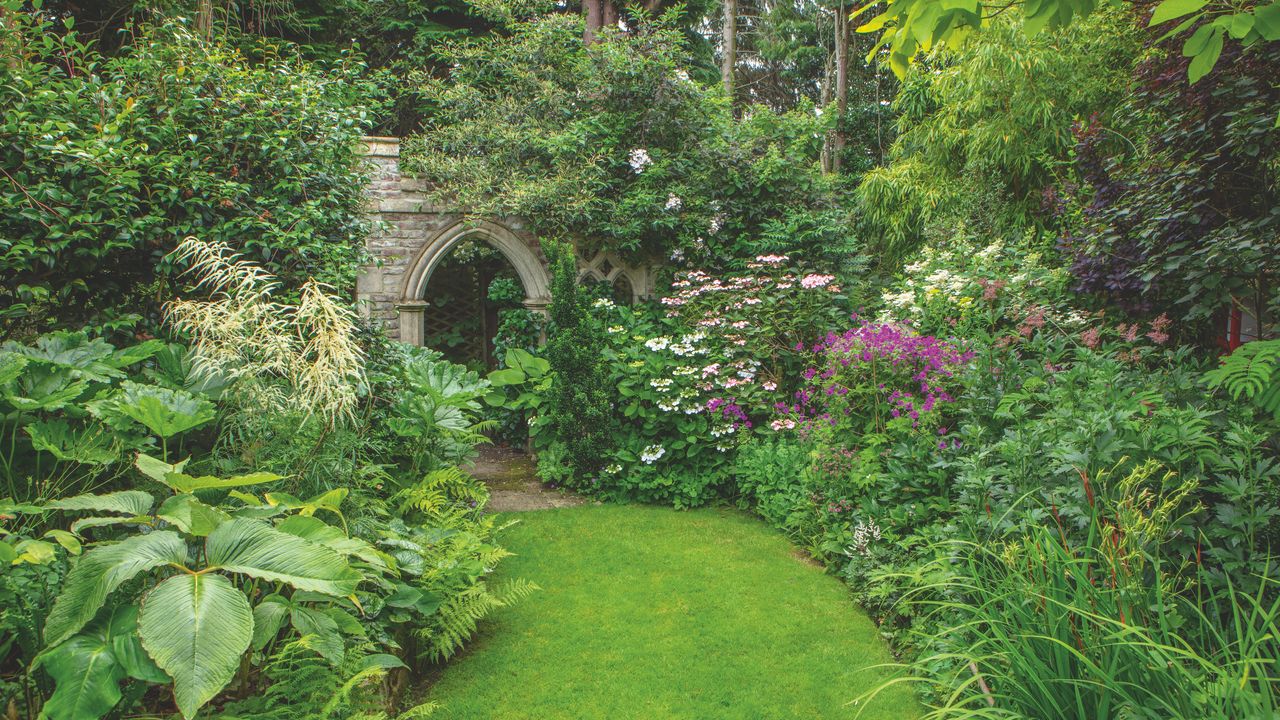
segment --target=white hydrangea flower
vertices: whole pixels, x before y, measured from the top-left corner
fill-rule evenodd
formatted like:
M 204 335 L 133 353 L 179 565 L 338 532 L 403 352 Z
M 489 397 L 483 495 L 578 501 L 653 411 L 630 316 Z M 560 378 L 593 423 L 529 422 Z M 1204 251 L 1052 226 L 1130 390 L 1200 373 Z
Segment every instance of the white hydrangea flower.
M 646 149 L 642 148 L 630 150 L 628 162 L 636 174 L 642 173 L 647 167 L 653 163 L 652 159 Z
M 644 344 L 647 348 L 653 351 L 658 352 L 665 350 L 671 345 L 671 339 L 665 336 L 659 336 L 646 340 Z
M 708 234 L 715 235 L 722 229 L 724 224 L 727 219 L 726 215 L 722 213 L 719 213 L 711 218 L 708 229 Z
M 665 455 L 665 448 L 660 445 L 654 444 L 646 447 L 642 452 L 639 459 L 646 464 L 652 464 Z

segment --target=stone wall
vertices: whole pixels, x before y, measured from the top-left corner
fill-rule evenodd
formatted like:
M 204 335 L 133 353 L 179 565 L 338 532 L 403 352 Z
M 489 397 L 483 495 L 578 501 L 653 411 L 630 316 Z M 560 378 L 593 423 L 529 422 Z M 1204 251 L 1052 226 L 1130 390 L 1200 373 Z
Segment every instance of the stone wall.
M 363 314 L 384 326 L 390 336 L 413 344 L 422 344 L 424 319 L 430 308 L 424 297 L 432 273 L 456 243 L 466 239 L 483 240 L 499 250 L 511 263 L 526 291 L 525 306 L 541 312 L 549 302 L 550 273 L 539 243 L 518 219 L 504 218 L 477 223 L 469 222 L 448 209 L 431 205 L 421 181 L 404 177 L 399 168 L 399 138 L 367 137 L 367 156 L 374 169 L 369 187 L 369 208 L 376 225 L 366 244 L 374 262 L 362 272 L 357 283 L 357 297 Z M 648 268 L 631 267 L 610 254 L 598 253 L 590 258 L 579 257 L 580 275 L 610 282 L 624 280 L 635 300 L 653 293 L 653 272 Z

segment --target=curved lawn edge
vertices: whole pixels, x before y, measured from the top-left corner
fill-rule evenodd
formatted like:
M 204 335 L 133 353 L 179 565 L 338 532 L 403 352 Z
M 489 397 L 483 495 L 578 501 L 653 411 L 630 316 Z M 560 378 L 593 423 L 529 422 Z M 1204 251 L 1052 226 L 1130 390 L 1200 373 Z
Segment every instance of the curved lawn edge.
M 853 604 L 844 585 L 801 557 L 787 539 L 755 518 L 726 508 L 685 511 L 635 505 L 592 505 L 505 515 L 519 523 L 503 533 L 500 542 L 517 555 L 502 564 L 498 579 L 520 577 L 537 583 L 542 589 L 511 607 L 495 611 L 467 652 L 449 663 L 422 693 L 443 708 L 433 718 L 573 719 L 582 718 L 864 718 L 868 720 L 898 720 L 919 717 L 919 707 L 905 686 L 893 686 L 862 709 L 850 701 L 890 678 L 888 669 L 872 667 L 892 660 L 874 624 Z

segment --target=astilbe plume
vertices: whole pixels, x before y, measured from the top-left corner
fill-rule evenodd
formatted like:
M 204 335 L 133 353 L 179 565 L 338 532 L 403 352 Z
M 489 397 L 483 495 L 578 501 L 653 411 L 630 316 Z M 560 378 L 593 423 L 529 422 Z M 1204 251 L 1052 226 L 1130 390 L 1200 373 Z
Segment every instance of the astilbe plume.
M 330 425 L 354 419 L 359 389 L 365 384 L 364 354 L 356 339 L 357 326 L 354 312 L 337 299 L 326 285 L 310 280 L 302 286 L 298 304 L 284 303 L 273 299 L 280 286 L 276 278 L 257 265 L 243 259 L 225 244 L 187 237 L 170 256 L 173 260 L 190 266 L 186 274 L 195 278 L 196 288 L 209 293 L 206 300 L 174 300 L 165 307 L 165 320 L 175 329 L 190 336 L 195 376 L 231 378 L 248 405 L 300 413 L 306 417 L 319 416 Z

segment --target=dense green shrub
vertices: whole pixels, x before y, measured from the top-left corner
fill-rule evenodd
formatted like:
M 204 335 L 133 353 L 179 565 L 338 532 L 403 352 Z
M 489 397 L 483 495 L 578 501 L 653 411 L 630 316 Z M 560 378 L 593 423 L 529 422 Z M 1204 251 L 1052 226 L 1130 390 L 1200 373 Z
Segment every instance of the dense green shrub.
M 1111 9 L 1094 14 L 1062 33 L 1026 34 L 1012 18 L 1000 18 L 975 42 L 943 50 L 909 69 L 894 103 L 898 116 L 898 133 L 887 166 L 865 174 L 856 193 L 870 234 L 893 258 L 906 258 L 925 241 L 945 244 L 957 224 L 968 224 L 983 236 L 1020 235 L 1027 226 L 1046 226 L 1040 193 L 1054 184 L 1074 145 L 1071 122 L 1092 113 L 1109 123 L 1120 101 L 1140 45 L 1129 9 Z
M 1098 117 L 1075 125 L 1076 150 L 1072 176 L 1051 198 L 1066 230 L 1062 245 L 1076 256 L 1071 268 L 1078 291 L 1091 293 L 1129 312 L 1150 315 L 1162 312 L 1197 323 L 1203 345 L 1221 326 L 1218 321 L 1230 308 L 1241 308 L 1268 323 L 1280 307 L 1275 279 L 1280 270 L 1280 213 L 1280 134 L 1275 125 L 1280 92 L 1272 80 L 1280 71 L 1280 43 L 1265 43 L 1243 51 L 1231 44 L 1213 73 L 1189 88 L 1184 81 L 1187 58 L 1160 45 L 1133 72 L 1134 91 L 1121 109 L 1136 122 L 1130 137 L 1120 140 Z
M 359 139 L 368 125 L 367 88 L 352 57 L 319 66 L 300 61 L 289 46 L 262 44 L 248 54 L 218 41 L 205 41 L 179 22 L 139 31 L 124 53 L 105 59 L 73 32 L 63 32 L 41 16 L 13 11 L 0 26 L 0 45 L 7 57 L 0 65 L 0 164 L 5 174 L 0 190 L 0 333 L 37 332 L 51 327 L 124 324 L 143 315 L 154 327 L 159 304 L 172 295 L 178 280 L 163 257 L 187 234 L 229 243 L 272 270 L 291 289 L 311 277 L 341 288 L 350 287 L 361 262 L 366 225 L 361 216 L 365 172 L 358 154 Z
M 404 147 L 405 168 L 431 182 L 439 201 L 482 217 L 519 216 L 537 233 L 551 237 L 574 237 L 588 250 L 603 248 L 650 260 L 668 257 L 674 251 L 705 264 L 717 264 L 752 253 L 793 251 L 829 265 L 839 263 L 857 246 L 848 206 L 840 203 L 845 180 L 819 172 L 818 157 L 833 114 L 819 115 L 809 105 L 785 114 L 756 106 L 736 121 L 723 93 L 690 77 L 693 55 L 676 9 L 660 17 L 638 19 L 627 33 L 606 28 L 597 42 L 583 46 L 580 19 L 556 13 L 515 22 L 501 33 L 445 46 L 440 55 L 453 67 L 446 77 L 427 79 L 420 90 L 436 110 L 419 135 Z
M 940 717 L 985 708 L 990 694 L 976 680 L 980 673 L 999 702 L 992 717 L 1014 707 L 1018 716 L 1095 717 L 1120 708 L 1148 708 L 1167 702 L 1169 712 L 1226 716 L 1275 703 L 1272 673 L 1240 685 L 1240 693 L 1184 693 L 1183 688 L 1214 686 L 1263 666 L 1274 653 L 1264 633 L 1275 591 L 1267 559 L 1276 538 L 1280 465 L 1267 424 L 1248 406 L 1235 406 L 1205 392 L 1203 375 L 1208 364 L 1188 349 L 1167 347 L 1180 328 L 1166 318 L 1130 323 L 1072 309 L 1063 296 L 1065 273 L 1049 270 L 1024 249 L 994 244 L 984 251 L 929 252 L 886 292 L 885 319 L 899 317 L 971 351 L 960 361 L 915 368 L 910 394 L 947 396 L 926 411 L 916 400 L 921 429 L 893 428 L 909 414 L 879 424 L 865 402 L 895 390 L 894 373 L 871 374 L 876 359 L 901 361 L 904 327 L 884 337 L 873 324 L 821 344 L 819 356 L 837 361 L 814 365 L 798 406 L 823 411 L 857 406 L 848 418 L 786 412 L 797 422 L 770 424 L 785 431 L 742 446 L 733 470 L 744 501 L 844 576 L 940 702 Z M 1110 668 L 1133 666 L 1123 656 L 1149 652 L 1170 658 L 1138 681 Z M 1109 562 L 1123 562 L 1131 585 L 1079 584 L 1080 573 L 1106 577 Z M 1223 649 L 1223 640 L 1239 631 L 1251 648 Z M 1135 543 L 1130 560 L 1118 561 L 1114 542 Z M 1177 494 L 1176 512 L 1156 509 L 1158 499 Z M 1047 598 L 1043 604 L 1025 603 L 1026 596 Z M 948 377 L 931 378 L 931 371 L 945 368 Z
M 539 470 L 544 479 L 555 482 L 570 482 L 580 486 L 589 483 L 605 465 L 607 456 L 614 443 L 612 405 L 601 350 L 606 342 L 603 328 L 591 314 L 587 299 L 578 285 L 578 269 L 573 249 L 565 244 L 546 243 L 546 248 L 554 273 L 548 342 L 546 352 L 553 375 L 545 414 L 555 435 L 551 447 L 539 457 Z
M 60 332 L 39 337 L 31 346 L 10 341 L 0 346 L 0 460 L 1 496 L 18 503 L 41 502 L 78 494 L 112 483 L 131 464 L 133 454 L 141 450 L 166 455 L 171 444 L 178 451 L 190 432 L 214 420 L 214 406 L 209 400 L 184 388 L 188 376 L 182 368 L 186 350 L 154 340 L 121 349 L 83 332 Z M 144 373 L 138 367 L 154 357 L 156 364 Z
M 0 391 L 10 479 L 32 478 L 36 487 L 0 501 L 0 667 L 11 714 L 25 719 L 90 720 L 114 713 L 162 711 L 156 686 L 171 686 L 183 717 L 248 694 L 225 711 L 251 718 L 344 717 L 354 710 L 391 712 L 398 702 L 393 684 L 367 681 L 420 669 L 457 652 L 488 613 L 534 590 L 519 579 L 491 585 L 487 577 L 507 554 L 495 541 L 502 526 L 483 514 L 488 496 L 482 485 L 458 468 L 482 439 L 479 400 L 488 386 L 474 374 L 423 349 L 387 347 L 362 335 L 349 308 L 315 282 L 302 285 L 296 303 L 277 298 L 275 279 L 222 244 L 187 239 L 173 257 L 210 296 L 168 304 L 167 319 L 189 335 L 190 351 L 154 340 L 123 350 L 74 332 L 41 337 L 29 347 L 8 342 L 0 353 Z

